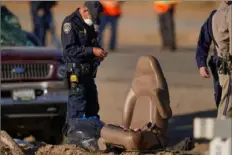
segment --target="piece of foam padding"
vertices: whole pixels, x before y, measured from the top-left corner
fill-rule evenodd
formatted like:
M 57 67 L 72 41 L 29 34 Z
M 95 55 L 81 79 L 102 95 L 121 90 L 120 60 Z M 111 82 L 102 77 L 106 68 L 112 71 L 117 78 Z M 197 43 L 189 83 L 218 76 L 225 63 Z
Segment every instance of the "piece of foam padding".
M 9 147 L 12 154 L 15 155 L 25 155 L 25 154 L 22 149 L 12 138 L 6 131 L 1 130 L 0 135 L 0 142 L 4 144 Z
M 139 145 L 139 143 L 141 140 L 141 132 L 128 131 L 123 129 L 122 127 L 109 124 L 104 126 L 101 131 L 101 136 L 106 142 L 106 143 L 118 145 L 130 150 L 138 149 Z
M 126 130 L 123 128 L 122 127 L 109 124 L 103 127 L 101 131 L 101 138 L 103 139 L 100 139 L 101 144 L 99 143 L 98 143 L 100 150 L 105 150 L 107 149 L 106 144 L 109 144 L 114 145 L 119 147 L 124 148 L 128 150 L 140 150 L 151 149 L 158 146 L 159 148 L 162 147 L 166 140 L 163 136 L 150 131 L 140 131 Z

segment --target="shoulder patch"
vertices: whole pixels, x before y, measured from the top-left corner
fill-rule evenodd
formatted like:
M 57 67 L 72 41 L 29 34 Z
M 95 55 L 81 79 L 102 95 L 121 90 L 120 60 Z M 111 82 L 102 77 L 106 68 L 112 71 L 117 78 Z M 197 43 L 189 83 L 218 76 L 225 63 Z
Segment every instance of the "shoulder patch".
M 71 29 L 71 23 L 64 23 L 63 28 L 63 30 L 65 34 L 69 34 L 69 33 Z

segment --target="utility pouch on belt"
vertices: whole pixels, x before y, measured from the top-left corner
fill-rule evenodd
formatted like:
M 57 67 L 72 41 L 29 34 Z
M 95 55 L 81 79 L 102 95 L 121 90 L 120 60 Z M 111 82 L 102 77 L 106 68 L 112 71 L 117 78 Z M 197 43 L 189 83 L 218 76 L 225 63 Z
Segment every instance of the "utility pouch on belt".
M 97 68 L 98 67 L 91 64 L 80 64 L 80 67 L 81 75 L 86 76 L 92 76 L 94 79 L 96 76 Z
M 91 68 L 90 64 L 80 64 L 80 70 L 82 75 L 89 75 L 91 72 Z
M 220 74 L 224 74 L 225 75 L 229 73 L 231 73 L 232 69 L 232 56 L 228 56 L 226 59 L 219 57 L 217 61 L 217 67 Z

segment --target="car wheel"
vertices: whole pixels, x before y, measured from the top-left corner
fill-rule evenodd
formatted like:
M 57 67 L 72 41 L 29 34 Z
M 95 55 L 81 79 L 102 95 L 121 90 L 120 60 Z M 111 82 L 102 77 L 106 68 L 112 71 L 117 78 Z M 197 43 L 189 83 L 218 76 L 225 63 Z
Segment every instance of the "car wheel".
M 43 142 L 48 143 L 46 144 L 51 144 L 55 145 L 60 144 L 63 142 L 63 137 L 62 130 L 60 131 L 56 130 L 58 131 L 54 131 L 50 130 L 49 132 L 47 131 L 48 132 L 43 132 L 43 131 L 39 133 L 34 134 L 34 136 L 36 140 L 36 141 Z
M 61 144 L 63 141 L 63 133 L 62 131 L 65 119 L 65 117 L 59 117 L 55 118 L 48 122 L 48 125 L 46 129 L 45 127 L 45 130 L 38 132 L 35 133 L 35 137 L 37 141 L 42 141 L 46 143 L 53 144 Z

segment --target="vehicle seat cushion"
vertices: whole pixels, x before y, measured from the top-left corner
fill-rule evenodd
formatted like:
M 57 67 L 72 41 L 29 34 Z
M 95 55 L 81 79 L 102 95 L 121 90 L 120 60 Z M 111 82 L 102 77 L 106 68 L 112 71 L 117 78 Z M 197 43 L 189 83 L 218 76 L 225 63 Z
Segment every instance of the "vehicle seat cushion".
M 152 102 L 156 102 L 157 108 L 158 108 L 161 115 L 164 119 L 169 118 L 171 117 L 172 113 L 171 114 L 170 101 L 169 92 L 168 88 L 167 83 L 160 65 L 158 61 L 155 57 L 151 56 L 142 56 L 138 61 L 134 75 L 131 87 L 137 97 L 142 96 L 147 96 L 151 98 Z

